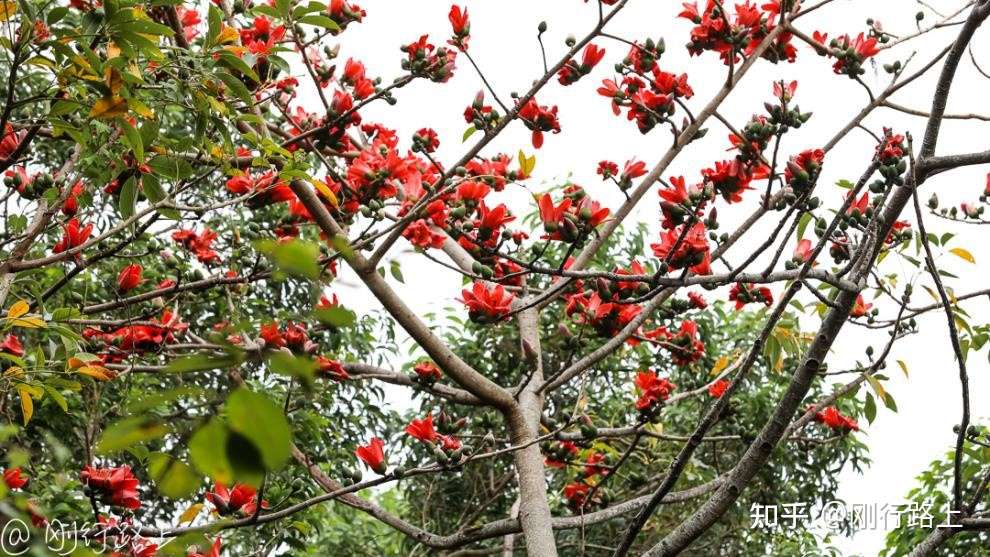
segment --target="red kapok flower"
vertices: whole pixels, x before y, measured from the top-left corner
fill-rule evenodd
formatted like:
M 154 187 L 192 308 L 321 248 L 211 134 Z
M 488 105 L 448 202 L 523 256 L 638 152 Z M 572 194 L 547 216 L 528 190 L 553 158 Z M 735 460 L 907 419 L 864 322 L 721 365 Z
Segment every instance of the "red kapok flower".
M 456 5 L 452 5 L 448 15 L 448 18 L 452 26 L 454 38 L 449 41 L 450 44 L 464 50 L 468 49 L 468 42 L 470 34 L 470 22 L 467 8 L 461 8 Z
M 221 538 L 217 537 L 214 541 L 209 550 L 205 553 L 201 553 L 197 551 L 190 552 L 187 557 L 221 557 Z
M 859 431 L 858 423 L 853 419 L 843 415 L 834 406 L 830 406 L 815 414 L 814 420 L 825 425 L 830 428 L 845 433 L 852 431 Z
M 340 362 L 321 355 L 316 357 L 317 371 L 318 374 L 327 376 L 336 381 L 345 381 L 349 379 L 349 375 L 341 362 Z
M 413 369 L 419 379 L 430 383 L 438 381 L 444 376 L 441 371 L 432 361 L 423 361 L 416 364 Z
M 138 491 L 139 480 L 131 473 L 130 467 L 126 465 L 113 468 L 96 468 L 86 465 L 80 474 L 80 478 L 83 485 L 96 492 L 107 502 L 112 505 L 134 510 L 140 507 L 140 503 Z
M 711 258 L 709 245 L 706 236 L 706 228 L 702 222 L 695 222 L 685 235 L 684 230 L 684 225 L 674 229 L 661 232 L 660 243 L 650 245 L 654 254 L 663 261 L 673 270 L 685 268 L 690 268 L 693 273 L 700 275 L 706 275 L 711 273 Z M 683 235 L 683 240 L 677 243 Z
M 90 238 L 93 228 L 93 223 L 82 226 L 77 218 L 71 218 L 64 227 L 64 234 L 62 238 L 53 248 L 53 253 L 60 253 L 82 245 Z
M 805 263 L 810 260 L 813 254 L 813 249 L 811 239 L 801 239 L 795 248 L 793 255 L 792 261 L 798 264 Z
M 676 386 L 666 378 L 659 378 L 655 371 L 643 371 L 638 372 L 634 382 L 640 393 L 636 403 L 637 410 L 644 413 L 650 413 L 657 409 L 663 402 L 667 400 Z
M 228 489 L 223 483 L 215 483 L 214 489 L 206 494 L 206 498 L 215 508 L 217 513 L 223 516 L 238 514 L 245 517 L 254 515 L 257 510 L 257 494 L 255 489 L 245 484 L 235 484 L 232 489 Z M 262 508 L 268 508 L 268 501 L 262 501 Z
M 387 469 L 384 452 L 383 453 L 384 442 L 380 439 L 376 437 L 372 437 L 367 446 L 359 446 L 355 452 L 356 456 L 371 469 L 380 475 L 384 475 Z
M 462 301 L 467 307 L 469 311 L 469 317 L 474 321 L 480 323 L 493 323 L 505 319 L 511 309 L 511 304 L 514 298 L 511 294 L 507 294 L 502 285 L 497 285 L 490 289 L 480 282 L 474 282 L 471 290 L 462 290 Z
M 2 344 L 0 344 L 0 352 L 1 352 L 15 356 L 20 357 L 24 355 L 24 351 L 23 346 L 19 339 L 13 334 L 8 334 L 5 338 Z
M 543 143 L 543 132 L 551 132 L 555 134 L 560 133 L 561 129 L 557 117 L 557 106 L 549 107 L 540 105 L 532 98 L 519 108 L 518 115 L 523 122 L 532 132 L 532 143 L 535 148 L 539 149 Z
M 428 443 L 433 443 L 440 437 L 436 431 L 433 424 L 433 419 L 432 414 L 421 420 L 414 419 L 409 423 L 405 429 L 406 433 L 419 440 Z
M 850 313 L 851 317 L 862 317 L 866 315 L 874 305 L 866 303 L 862 295 L 858 294 L 855 303 Z
M 709 386 L 708 391 L 709 395 L 715 398 L 721 398 L 730 385 L 729 381 L 725 379 L 719 379 L 713 383 Z
M 21 469 L 19 468 L 12 468 L 4 470 L 1 478 L 8 488 L 14 490 L 22 488 L 28 483 L 29 479 L 28 477 L 22 475 Z
M 130 264 L 123 268 L 118 275 L 117 282 L 118 292 L 125 293 L 137 287 L 142 281 L 142 275 L 143 269 L 141 265 L 137 264 Z

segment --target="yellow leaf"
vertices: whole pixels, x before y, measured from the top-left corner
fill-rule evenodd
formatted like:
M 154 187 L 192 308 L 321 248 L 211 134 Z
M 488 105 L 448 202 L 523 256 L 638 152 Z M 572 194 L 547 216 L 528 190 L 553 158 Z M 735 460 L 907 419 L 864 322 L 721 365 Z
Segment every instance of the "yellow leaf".
M 974 256 L 967 250 L 963 248 L 958 247 L 948 250 L 953 254 L 971 263 L 976 263 Z
M 727 355 L 723 355 L 716 361 L 710 373 L 711 377 L 717 376 L 723 371 L 725 370 L 729 363 L 729 359 Z
M 8 319 L 15 319 L 22 316 L 28 312 L 30 308 L 30 306 L 28 302 L 24 300 L 20 300 L 13 305 L 8 311 L 7 315 Z
M 34 329 L 39 328 L 46 328 L 46 323 L 42 318 L 35 316 L 30 316 L 28 317 L 18 318 L 10 320 L 10 324 L 15 327 L 28 328 Z
M 897 362 L 906 378 L 908 378 L 909 377 L 908 368 L 906 364 L 903 360 L 897 360 Z
M 114 97 L 116 97 L 123 83 L 120 72 L 115 68 L 108 66 L 104 73 L 104 81 Z
M 152 109 L 142 102 L 136 99 L 128 99 L 128 105 L 130 109 L 143 118 L 148 119 L 154 118 L 154 113 Z
M 867 375 L 867 379 L 873 389 L 881 400 L 886 400 L 886 393 L 884 388 L 880 382 L 875 378 L 871 375 Z
M 14 15 L 17 11 L 17 4 L 14 2 L 4 1 L 0 3 L 0 21 L 5 21 Z
M 24 377 L 24 373 L 23 369 L 18 366 L 13 366 L 4 372 L 4 377 L 14 378 L 17 379 L 21 379 Z
M 115 97 L 106 97 L 99 100 L 95 103 L 89 115 L 90 117 L 102 119 L 110 119 L 127 114 L 127 102 L 124 98 L 113 96 Z
M 18 390 L 23 419 L 23 423 L 26 427 L 33 415 L 33 403 L 30 390 L 24 385 L 19 385 Z
M 520 169 L 525 176 L 530 176 L 532 172 L 535 167 L 536 162 L 536 158 L 535 154 L 531 156 L 527 157 L 521 149 L 518 154 L 518 158 Z
M 192 505 L 188 508 L 180 515 L 179 520 L 179 524 L 192 523 L 199 514 L 204 506 L 202 503 L 197 503 Z
M 121 50 L 117 44 L 111 41 L 107 46 L 106 50 L 107 54 L 107 59 L 110 60 L 120 56 Z
M 339 207 L 339 201 L 337 197 L 329 187 L 324 183 L 320 181 L 316 180 L 311 180 L 311 182 L 318 192 L 331 203 L 332 206 L 336 208 Z
M 101 366 L 96 366 L 88 365 L 75 370 L 80 374 L 88 376 L 100 381 L 107 381 L 110 379 L 109 370 Z
M 217 38 L 217 43 L 220 44 L 236 43 L 240 37 L 239 33 L 234 29 L 224 24 Z

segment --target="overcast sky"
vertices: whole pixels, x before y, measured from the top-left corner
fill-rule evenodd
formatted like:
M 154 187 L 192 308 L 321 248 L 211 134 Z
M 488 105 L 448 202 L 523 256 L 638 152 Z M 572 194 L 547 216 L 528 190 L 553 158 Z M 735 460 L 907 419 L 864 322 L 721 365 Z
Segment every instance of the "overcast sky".
M 934 312 L 919 320 L 922 333 L 899 342 L 893 350 L 887 386 L 901 410 L 896 415 L 882 408 L 875 423 L 856 434 L 870 445 L 874 465 L 862 475 L 844 472 L 842 493 L 849 503 L 897 503 L 914 484 L 914 477 L 955 443 L 952 426 L 959 421 L 959 386 L 943 313 Z M 612 114 L 607 100 L 594 92 L 604 78 L 612 77 L 612 65 L 626 54 L 628 46 L 602 38 L 595 43 L 607 50 L 605 61 L 592 74 L 568 89 L 553 82 L 537 97 L 541 104 L 558 105 L 562 134 L 546 136 L 529 188 L 535 193 L 570 178 L 614 210 L 623 198 L 594 174 L 598 160 L 640 159 L 653 166 L 670 144 L 669 130 L 659 128 L 643 137 L 633 124 Z M 597 8 L 577 0 L 472 0 L 459 2 L 471 11 L 471 53 L 503 99 L 512 91 L 524 91 L 543 72 L 535 30 L 542 19 L 550 24 L 544 40 L 551 65 L 564 53 L 567 35 L 584 36 L 596 21 Z M 798 63 L 773 65 L 760 61 L 723 106 L 721 113 L 739 127 L 769 99 L 773 80 L 799 80 L 796 103 L 815 114 L 808 125 L 787 135 L 785 154 L 821 146 L 869 101 L 862 87 L 844 76 L 832 75 L 831 64 L 800 43 Z M 340 62 L 352 56 L 366 63 L 370 76 L 381 76 L 386 84 L 401 74 L 399 47 L 428 32 L 436 45 L 449 37 L 448 1 L 400 2 L 389 0 L 358 0 L 368 13 L 365 23 L 350 26 L 341 39 Z M 441 134 L 440 160 L 450 164 L 465 152 L 463 110 L 483 84 L 464 59 L 451 82 L 441 85 L 419 81 L 397 93 L 398 105 L 376 104 L 362 111 L 365 121 L 379 121 L 398 130 L 404 143 L 420 127 L 432 127 Z M 689 103 L 695 112 L 708 102 L 724 78 L 725 67 L 711 54 L 690 58 L 684 47 L 692 24 L 677 17 L 680 1 L 632 0 L 607 30 L 626 39 L 665 38 L 668 48 L 660 68 L 675 73 L 687 72 L 696 95 Z M 867 16 L 881 20 L 888 31 L 900 34 L 915 31 L 914 15 L 919 6 L 911 0 L 840 0 L 798 22 L 803 32 L 854 33 L 864 30 Z M 425 312 L 457 304 L 462 279 L 420 257 L 402 257 L 406 285 L 394 285 L 416 311 Z M 840 179 L 856 180 L 870 160 L 874 139 L 857 129 L 828 155 L 818 192 L 828 206 L 837 206 L 846 191 L 831 185 Z M 983 229 L 928 219 L 929 229 L 959 232 L 956 242 L 976 255 L 976 266 L 950 255 L 939 258 L 939 266 L 965 278 L 948 282 L 959 294 L 984 287 L 990 249 Z M 702 168 L 726 157 L 727 130 L 712 118 L 708 137 L 686 148 L 664 176 L 683 175 L 693 184 Z M 984 186 L 988 167 L 974 167 L 939 176 L 924 185 L 923 200 L 935 190 L 945 206 L 976 198 Z M 987 112 L 987 82 L 967 62 L 960 71 L 949 103 L 949 112 Z M 940 154 L 987 149 L 988 123 L 970 120 L 945 122 L 939 145 Z M 879 55 L 881 64 L 906 59 L 915 52 L 910 68 L 918 68 L 954 39 L 953 27 L 928 34 Z M 865 345 L 882 346 L 887 334 L 847 325 L 834 347 L 829 366 L 833 370 L 862 357 Z M 986 351 L 968 359 L 975 419 L 986 422 L 988 386 Z M 865 122 L 878 135 L 883 125 L 921 136 L 925 120 L 889 110 L 877 110 Z M 482 154 L 533 152 L 528 130 L 515 123 Z M 893 97 L 894 102 L 928 111 L 936 71 Z M 345 304 L 359 311 L 380 307 L 367 293 L 344 285 L 355 282 L 345 273 L 336 288 Z M 885 532 L 863 532 L 840 545 L 850 554 L 873 555 L 882 545 Z M 755 207 L 760 195 L 751 191 L 740 205 L 717 204 L 724 231 Z M 658 198 L 651 191 L 631 218 L 658 228 Z M 499 198 L 521 215 L 530 212 L 531 197 L 519 188 L 509 188 Z M 913 278 L 917 270 L 895 257 L 888 257 L 882 271 Z M 889 82 L 889 76 L 878 67 L 869 69 L 863 80 L 877 92 Z M 986 299 L 965 302 L 964 306 L 977 323 L 987 311 Z M 945 13 L 955 12 L 962 0 L 931 0 L 928 4 Z M 990 35 L 984 28 L 974 39 L 975 52 L 987 52 Z M 392 404 L 408 404 L 408 390 L 389 389 Z M 893 359 L 905 359 L 911 372 L 908 379 L 896 370 Z M 917 289 L 914 306 L 932 302 L 923 290 Z M 305 95 L 300 99 L 309 110 L 317 111 L 318 101 Z M 772 222 L 751 232 L 750 237 L 763 239 Z M 891 316 L 891 306 L 881 304 L 882 315 Z M 393 254 L 410 247 L 401 240 Z M 806 325 L 812 334 L 816 322 L 810 319 Z M 929 11 L 925 24 L 936 19 Z

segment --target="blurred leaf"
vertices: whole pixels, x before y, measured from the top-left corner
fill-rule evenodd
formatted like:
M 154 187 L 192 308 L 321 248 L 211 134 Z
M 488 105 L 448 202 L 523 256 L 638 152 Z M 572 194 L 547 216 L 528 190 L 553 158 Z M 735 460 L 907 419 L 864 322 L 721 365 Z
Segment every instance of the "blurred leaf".
M 112 454 L 129 448 L 135 445 L 163 437 L 169 431 L 169 427 L 154 418 L 138 416 L 124 419 L 113 424 L 104 430 L 96 449 L 97 453 L 104 454 Z
M 231 430 L 242 435 L 253 444 L 260 454 L 265 468 L 270 471 L 278 470 L 290 456 L 291 436 L 289 425 L 281 409 L 266 396 L 241 387 L 229 396 L 226 405 L 228 423 Z
M 167 454 L 158 452 L 151 454 L 148 463 L 148 469 L 149 475 L 155 483 L 159 492 L 168 497 L 175 499 L 185 498 L 193 494 L 201 484 L 201 479 L 188 464 Z

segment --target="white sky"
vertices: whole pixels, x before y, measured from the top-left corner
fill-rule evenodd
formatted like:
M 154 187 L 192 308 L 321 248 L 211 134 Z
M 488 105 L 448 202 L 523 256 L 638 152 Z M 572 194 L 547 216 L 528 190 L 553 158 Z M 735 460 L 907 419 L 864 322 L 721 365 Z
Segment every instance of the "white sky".
M 953 445 L 952 427 L 959 419 L 959 388 L 943 313 L 934 312 L 919 320 L 923 333 L 900 341 L 891 355 L 887 388 L 899 403 L 899 415 L 880 408 L 876 422 L 858 435 L 869 443 L 874 464 L 864 475 L 844 473 L 842 493 L 850 503 L 897 503 L 914 484 L 913 477 Z M 634 157 L 653 166 L 670 144 L 669 130 L 658 128 L 645 137 L 624 117 L 613 117 L 608 101 L 595 92 L 602 79 L 613 76 L 612 65 L 626 54 L 628 46 L 606 39 L 594 41 L 608 51 L 603 62 L 578 84 L 565 88 L 552 81 L 537 98 L 543 104 L 558 104 L 563 134 L 547 136 L 529 186 L 536 192 L 569 177 L 614 210 L 623 200 L 614 187 L 605 185 L 594 172 L 599 159 L 622 162 Z M 597 7 L 577 0 L 461 0 L 470 10 L 472 25 L 471 53 L 505 102 L 511 90 L 523 92 L 543 72 L 535 30 L 542 19 L 550 25 L 544 37 L 551 65 L 565 52 L 564 40 L 570 33 L 580 38 L 596 23 Z M 720 110 L 739 128 L 769 100 L 772 81 L 798 79 L 797 103 L 815 114 L 809 124 L 786 136 L 785 155 L 822 145 L 868 102 L 862 87 L 845 77 L 832 74 L 831 64 L 798 41 L 798 63 L 773 65 L 760 61 Z M 350 56 L 365 62 L 370 76 L 382 76 L 384 84 L 401 75 L 399 47 L 428 32 L 434 44 L 441 44 L 449 37 L 448 1 L 411 2 L 358 0 L 369 14 L 364 23 L 350 26 L 341 39 L 340 65 Z M 461 60 L 453 80 L 441 85 L 419 81 L 398 92 L 399 105 L 375 104 L 362 112 L 366 121 L 377 121 L 399 130 L 404 143 L 419 127 L 433 127 L 441 136 L 440 160 L 448 164 L 462 156 L 463 110 L 483 85 L 466 60 Z M 635 0 L 608 26 L 608 32 L 630 39 L 665 37 L 668 49 L 660 68 L 675 73 L 687 72 L 696 95 L 689 104 L 696 113 L 723 82 L 725 69 L 713 53 L 691 58 L 684 49 L 691 23 L 674 17 L 681 8 L 678 1 Z M 892 33 L 911 33 L 918 5 L 910 0 L 841 0 L 799 21 L 801 30 L 854 34 L 864 30 L 866 17 L 877 17 Z M 406 285 L 393 284 L 415 310 L 425 312 L 458 303 L 461 278 L 419 257 L 402 257 Z M 841 178 L 856 180 L 870 159 L 873 139 L 856 130 L 828 155 L 818 192 L 828 206 L 839 204 L 845 191 L 831 185 Z M 965 278 L 948 282 L 959 294 L 984 287 L 990 249 L 979 240 L 983 229 L 927 219 L 929 230 L 961 232 L 954 245 L 967 247 L 977 258 L 976 267 L 948 254 L 938 261 L 946 269 Z M 698 181 L 700 168 L 727 157 L 727 129 L 711 118 L 709 136 L 685 149 L 665 175 L 686 175 L 689 184 Z M 973 167 L 938 176 L 925 184 L 922 199 L 936 191 L 945 206 L 976 198 L 983 188 L 988 167 Z M 946 120 L 939 145 L 940 154 L 986 150 L 987 122 Z M 986 111 L 987 82 L 966 61 L 958 74 L 948 112 Z M 847 325 L 835 345 L 829 367 L 836 370 L 862 356 L 867 342 L 880 349 L 887 334 Z M 880 54 L 882 64 L 917 53 L 909 69 L 919 67 L 955 37 L 950 27 Z M 988 377 L 985 351 L 969 358 L 974 418 L 986 420 Z M 877 134 L 883 125 L 921 137 L 925 120 L 889 110 L 877 110 L 865 122 Z M 515 123 L 482 154 L 516 153 L 520 147 L 532 155 L 528 129 Z M 894 102 L 927 111 L 936 71 L 893 97 Z M 717 204 L 724 232 L 755 207 L 760 193 L 750 191 L 740 205 Z M 840 545 L 849 553 L 875 554 L 883 543 L 884 532 L 863 532 Z M 345 304 L 359 311 L 380 307 L 359 289 L 336 286 Z M 631 217 L 658 226 L 658 199 L 651 191 Z M 528 213 L 526 192 L 509 188 L 500 198 L 521 215 Z M 889 76 L 878 68 L 863 78 L 877 92 L 887 84 Z M 914 269 L 890 256 L 883 270 L 913 277 Z M 932 0 L 928 3 L 945 14 L 957 10 L 963 0 Z M 987 301 L 980 299 L 963 304 L 971 316 L 985 316 Z M 408 390 L 389 389 L 399 408 L 408 402 Z M 893 360 L 907 360 L 912 375 L 905 380 Z M 978 53 L 990 38 L 985 28 L 973 41 Z M 917 288 L 913 305 L 930 304 L 927 294 Z M 316 97 L 303 96 L 303 106 L 317 112 Z M 750 237 L 763 239 L 773 223 L 751 232 Z M 740 261 L 741 245 L 729 260 Z M 883 315 L 890 316 L 892 308 L 882 305 Z M 397 249 L 407 250 L 408 244 L 400 240 Z M 936 20 L 929 12 L 925 24 Z M 342 283 L 353 283 L 345 273 Z

